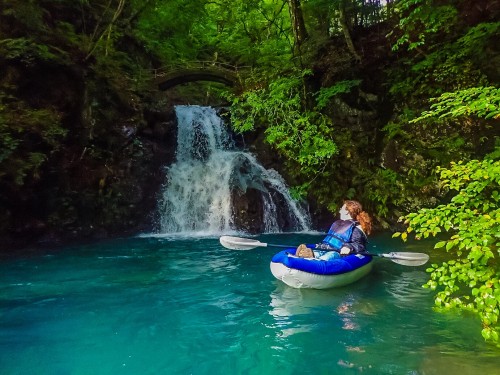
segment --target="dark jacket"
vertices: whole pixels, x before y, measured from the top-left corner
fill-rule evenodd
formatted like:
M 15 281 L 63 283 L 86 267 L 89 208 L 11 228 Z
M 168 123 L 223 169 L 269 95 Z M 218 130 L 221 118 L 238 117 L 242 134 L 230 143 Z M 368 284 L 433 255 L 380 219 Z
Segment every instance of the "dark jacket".
M 360 227 L 356 226 L 353 230 L 351 238 L 349 242 L 344 243 L 344 246 L 348 247 L 351 251 L 351 253 L 361 253 L 366 251 L 366 246 L 368 242 L 366 234 L 364 233 Z

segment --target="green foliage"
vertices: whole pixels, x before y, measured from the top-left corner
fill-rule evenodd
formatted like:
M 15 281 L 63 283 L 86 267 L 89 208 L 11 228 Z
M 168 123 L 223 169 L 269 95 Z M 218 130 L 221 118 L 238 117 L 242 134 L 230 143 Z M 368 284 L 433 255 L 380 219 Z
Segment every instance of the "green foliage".
M 438 124 L 429 120 L 412 123 L 411 119 L 416 118 L 411 110 L 400 116 L 399 122 L 390 122 L 383 128 L 388 141 L 384 156 L 384 165 L 391 173 L 382 173 L 378 170 L 374 175 L 374 179 L 367 178 L 367 186 L 375 185 L 372 192 L 367 188 L 367 193 L 375 197 L 377 202 L 382 202 L 381 197 L 387 196 L 384 208 L 376 210 L 380 213 L 391 212 L 391 207 L 403 212 L 411 212 L 423 206 L 428 206 L 434 204 L 442 197 L 443 193 L 437 186 L 435 171 L 438 165 L 447 164 L 458 158 L 470 158 L 474 151 L 474 136 L 482 129 L 478 124 L 471 125 L 467 128 L 459 126 L 456 120 L 443 120 Z M 389 177 L 394 173 L 398 176 L 394 181 L 389 178 L 380 179 L 384 176 Z M 383 217 L 387 217 L 384 213 Z
M 398 203 L 397 200 L 401 195 L 402 183 L 398 180 L 400 179 L 397 173 L 390 169 L 377 169 L 375 173 L 370 176 L 365 185 L 366 196 L 375 208 L 375 214 L 379 217 L 388 217 L 389 211 L 388 202 Z
M 490 41 L 498 36 L 500 28 L 500 22 L 488 23 L 490 22 L 484 22 L 470 28 L 464 35 L 457 39 L 455 44 L 458 56 L 468 58 L 482 59 L 481 54 L 477 52 L 483 52 L 488 46 Z
M 3 16 L 7 18 L 13 18 L 21 25 L 23 29 L 29 33 L 42 33 L 47 31 L 47 28 L 43 20 L 44 13 L 44 9 L 39 5 L 37 1 L 15 0 L 4 0 L 2 4 L 1 12 L 0 16 Z
M 456 24 L 457 11 L 455 7 L 451 5 L 436 5 L 434 0 L 401 0 L 396 3 L 395 11 L 399 16 L 399 23 L 398 28 L 401 33 L 393 46 L 393 50 L 397 50 L 406 44 L 408 50 L 414 50 L 425 44 L 430 35 L 448 33 L 452 27 Z
M 433 118 L 458 117 L 462 116 L 475 117 L 481 117 L 486 119 L 493 118 L 497 119 L 500 118 L 500 88 L 491 87 L 475 87 L 455 92 L 444 93 L 440 97 L 430 99 L 434 104 L 431 105 L 431 110 L 423 112 L 421 116 L 411 121 L 414 123 L 424 119 Z
M 399 70 L 393 71 L 395 81 L 390 91 L 394 96 L 403 98 L 408 105 L 419 105 L 428 98 L 438 96 L 445 92 L 457 91 L 476 86 L 489 86 L 488 80 L 484 72 L 489 63 L 493 45 L 498 37 L 500 24 L 485 22 L 470 27 L 452 18 L 458 11 L 454 8 L 456 4 L 452 1 L 441 2 L 437 6 L 433 0 L 406 0 L 398 3 L 399 14 L 402 18 L 398 27 L 403 36 L 396 40 L 393 45 L 394 50 L 400 49 L 404 44 L 409 43 L 410 59 L 406 60 Z
M 485 157 L 486 158 L 494 160 L 500 160 L 500 138 L 499 136 L 495 136 L 494 139 L 495 148 L 492 152 L 488 153 Z
M 331 98 L 337 95 L 351 92 L 354 87 L 358 87 L 362 81 L 360 80 L 347 80 L 338 82 L 337 82 L 332 86 L 325 88 L 321 88 L 317 95 L 317 108 L 321 109 L 325 108 L 328 104 Z
M 500 161 L 486 160 L 473 160 L 467 163 L 452 163 L 450 168 L 438 168 L 441 188 L 456 192 L 448 204 L 443 204 L 431 209 L 423 209 L 416 213 L 411 213 L 404 218 L 408 226 L 405 232 L 394 234 L 406 240 L 409 233 L 414 233 L 417 239 L 442 234 L 449 238 L 435 243 L 435 249 L 442 249 L 454 254 L 454 259 L 440 264 L 433 264 L 428 270 L 432 276 L 425 286 L 437 291 L 436 306 L 443 308 L 456 308 L 473 311 L 480 316 L 483 326 L 482 335 L 487 340 L 499 344 L 500 325 L 498 319 L 500 312 L 500 273 L 497 266 L 500 243 Z
M 469 22 L 461 22 L 461 18 L 469 14 L 456 1 L 414 0 L 403 0 L 395 3 L 400 22 L 392 34 L 393 50 L 397 50 L 401 57 L 389 71 L 391 83 L 390 92 L 395 108 L 395 115 L 383 130 L 394 146 L 394 155 L 401 161 L 392 167 L 399 173 L 399 180 L 402 185 L 400 193 L 391 198 L 389 204 L 397 206 L 397 201 L 407 212 L 416 211 L 419 207 L 433 205 L 443 194 L 437 187 L 434 174 L 438 165 L 447 165 L 453 161 L 475 158 L 478 151 L 492 146 L 491 121 L 484 121 L 498 116 L 498 91 L 490 80 L 495 78 L 493 66 L 496 54 L 493 47 L 498 38 L 499 22 L 490 22 L 487 16 L 474 25 Z M 416 198 L 412 204 L 402 198 L 401 194 Z M 433 98 L 429 109 L 429 98 Z
M 153 5 L 145 9 L 141 12 L 136 26 L 133 30 L 135 36 L 144 43 L 146 47 L 150 52 L 160 56 L 165 63 L 182 60 L 189 60 L 196 59 L 196 51 L 201 50 L 202 52 L 205 48 L 198 40 L 198 35 L 193 33 L 193 28 L 195 24 L 205 25 L 205 31 L 214 24 L 209 22 L 205 23 L 203 8 L 203 2 L 197 3 L 190 1 L 179 0 L 169 1 L 170 2 L 153 1 Z
M 394 84 L 390 87 L 390 92 L 397 101 L 401 99 L 408 105 L 419 106 L 429 98 L 441 95 L 446 87 L 448 91 L 452 91 L 464 89 L 473 86 L 483 86 L 489 83 L 480 68 L 480 64 L 475 64 L 471 57 L 462 56 L 462 51 L 459 45 L 451 43 L 441 46 L 428 54 L 427 53 L 423 59 L 419 59 L 410 63 L 408 62 L 398 70 L 394 71 Z
M 213 45 L 224 55 L 229 56 L 240 65 L 250 65 L 266 71 L 269 75 L 273 75 L 276 69 L 283 70 L 294 66 L 292 55 L 293 37 L 291 31 L 290 17 L 285 2 L 274 0 L 240 1 L 225 0 L 218 4 L 208 3 L 205 10 L 217 24 L 217 33 L 207 34 L 209 45 Z
M 337 148 L 332 139 L 332 130 L 331 125 L 327 117 L 318 112 L 304 109 L 301 94 L 303 88 L 302 75 L 281 78 L 271 82 L 267 88 L 245 92 L 241 97 L 232 97 L 231 116 L 232 126 L 239 132 L 249 131 L 266 124 L 266 140 L 284 156 L 288 159 L 296 162 L 303 168 L 305 174 L 312 172 L 317 167 L 322 165 L 337 152 Z
M 22 38 L 0 40 L 0 53 L 8 60 L 17 60 L 28 66 L 33 64 L 37 61 L 47 61 L 56 60 L 56 55 L 50 52 L 48 45 L 39 44 L 31 39 L 22 37 Z
M 145 44 L 148 50 L 159 56 L 165 65 L 182 62 L 197 61 L 217 61 L 239 66 L 259 66 L 260 70 L 265 69 L 268 75 L 274 74 L 274 69 L 292 68 L 294 64 L 291 53 L 293 43 L 290 29 L 290 17 L 283 2 L 274 0 L 240 1 L 221 0 L 217 2 L 176 0 L 168 2 L 155 1 L 155 5 L 141 12 L 134 35 Z
M 395 234 L 405 240 L 412 231 L 417 239 L 440 235 L 448 238 L 435 243 L 435 249 L 444 249 L 454 255 L 454 259 L 441 264 L 433 264 L 428 270 L 432 276 L 425 286 L 437 291 L 435 302 L 437 307 L 446 309 L 455 308 L 472 311 L 478 314 L 483 324 L 482 335 L 488 341 L 499 344 L 500 325 L 498 319 L 500 312 L 500 273 L 497 268 L 500 243 L 500 160 L 490 158 L 481 161 L 473 160 L 466 163 L 453 161 L 450 168 L 437 168 L 440 181 L 440 189 L 456 193 L 449 202 L 433 208 L 422 209 L 416 213 L 410 213 L 403 218 L 408 226 L 405 232 Z M 485 118 L 498 117 L 499 91 L 492 87 L 479 87 L 445 94 L 438 98 L 430 110 L 413 121 L 418 122 L 436 118 L 440 119 L 448 117 L 454 119 L 475 116 Z
M 400 116 L 400 122 L 391 122 L 384 127 L 387 137 L 397 145 L 397 155 L 406 161 L 397 167 L 400 174 L 399 181 L 402 185 L 390 200 L 391 204 L 403 204 L 412 211 L 417 206 L 403 199 L 402 195 L 408 196 L 416 203 L 421 204 L 416 197 L 423 198 L 424 194 L 429 195 L 429 203 L 441 194 L 435 187 L 434 171 L 439 164 L 447 164 L 454 160 L 471 158 L 478 144 L 488 141 L 488 137 L 478 138 L 476 134 L 483 134 L 489 125 L 480 119 L 494 117 L 498 114 L 498 90 L 492 87 L 474 88 L 444 94 L 438 98 L 432 99 L 433 104 L 430 110 L 423 113 L 417 118 L 411 110 Z
M 486 137 L 475 140 L 489 126 L 485 119 L 499 119 L 500 91 L 489 83 L 486 75 L 493 45 L 498 37 L 499 23 L 481 23 L 471 26 L 456 21 L 456 3 L 452 1 L 439 2 L 431 0 L 404 0 L 397 3 L 400 16 L 399 35 L 392 49 L 399 50 L 406 44 L 408 51 L 417 51 L 399 72 L 390 91 L 395 96 L 404 98 L 407 116 L 401 116 L 401 123 L 395 122 L 385 127 L 391 136 L 423 155 L 429 155 L 433 165 L 450 163 L 450 168 L 437 167 L 439 195 L 454 194 L 448 203 L 410 213 L 402 218 L 408 226 L 404 232 L 394 234 L 406 240 L 409 234 L 414 234 L 417 239 L 438 236 L 444 238 L 435 244 L 435 249 L 443 249 L 452 254 L 453 260 L 430 266 L 430 281 L 424 286 L 436 291 L 436 308 L 469 310 L 477 313 L 483 324 L 482 334 L 485 339 L 498 345 L 500 328 L 498 321 L 500 302 L 498 259 L 500 224 L 499 196 L 500 168 L 498 149 L 483 161 L 456 162 L 452 160 L 466 160 Z M 415 117 L 413 113 L 418 112 L 428 97 L 433 97 L 430 109 Z
M 49 154 L 59 148 L 67 132 L 61 125 L 59 112 L 49 109 L 37 109 L 31 108 L 25 103 L 5 94 L 0 91 L 0 177 L 4 182 L 10 180 L 16 185 L 23 185 L 26 176 L 37 177 L 41 166 L 48 158 Z

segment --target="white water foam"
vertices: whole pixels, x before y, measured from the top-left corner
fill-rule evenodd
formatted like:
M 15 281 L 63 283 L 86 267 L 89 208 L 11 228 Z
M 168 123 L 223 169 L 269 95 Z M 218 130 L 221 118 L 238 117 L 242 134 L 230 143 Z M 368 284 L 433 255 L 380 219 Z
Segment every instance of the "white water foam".
M 225 233 L 237 231 L 232 215 L 231 194 L 235 189 L 244 193 L 249 187 L 261 191 L 264 207 L 263 221 L 265 232 L 273 233 L 280 232 L 277 203 L 274 197 L 278 193 L 287 206 L 293 231 L 308 231 L 310 226 L 310 219 L 308 214 L 291 196 L 284 180 L 274 169 L 266 170 L 253 155 L 247 152 L 235 150 L 233 142 L 222 120 L 213 108 L 197 106 L 177 106 L 178 132 L 176 160 L 167 170 L 167 180 L 160 205 L 160 234 L 173 233 Z

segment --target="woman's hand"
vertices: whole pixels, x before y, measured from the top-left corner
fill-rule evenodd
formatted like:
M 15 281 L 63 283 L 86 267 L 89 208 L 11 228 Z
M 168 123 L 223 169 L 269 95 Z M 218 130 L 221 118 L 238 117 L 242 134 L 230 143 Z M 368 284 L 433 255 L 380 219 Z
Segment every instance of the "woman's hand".
M 345 246 L 341 248 L 340 253 L 342 255 L 347 255 L 349 254 L 351 250 L 347 247 Z

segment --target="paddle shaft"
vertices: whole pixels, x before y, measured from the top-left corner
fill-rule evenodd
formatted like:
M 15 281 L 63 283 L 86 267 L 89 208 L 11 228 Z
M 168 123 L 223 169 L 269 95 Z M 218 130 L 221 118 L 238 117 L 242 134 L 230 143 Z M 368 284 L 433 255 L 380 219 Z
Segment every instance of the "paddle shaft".
M 293 248 L 297 246 L 266 243 L 261 243 L 263 242 L 256 241 L 256 247 L 266 247 L 287 248 Z M 333 248 L 321 248 L 316 246 L 312 249 L 316 250 L 333 251 L 341 253 L 339 252 L 341 251 Z M 360 254 L 370 256 L 382 256 L 381 254 L 377 254 L 366 252 L 359 252 L 355 254 Z
M 372 253 L 365 251 L 361 252 L 351 252 L 345 255 L 353 255 L 358 254 L 368 256 L 374 256 L 393 260 L 399 260 L 397 259 L 401 257 L 401 255 L 396 255 L 389 253 Z M 323 248 L 315 246 L 313 250 L 334 251 L 340 254 L 340 250 L 333 248 Z M 295 246 L 280 245 L 267 243 L 266 245 L 269 247 L 286 248 L 294 248 Z M 399 259 L 402 261 L 405 259 Z M 408 259 L 409 262 L 412 259 Z M 421 254 L 424 255 L 426 254 Z
M 286 248 L 292 248 L 295 246 L 282 245 L 266 243 L 262 243 L 263 245 L 265 244 L 265 247 L 269 247 Z M 376 256 L 383 257 L 383 255 L 381 254 L 372 253 L 364 251 L 365 252 L 360 252 L 350 253 L 353 254 L 359 254 L 369 256 Z M 340 253 L 340 250 L 332 248 L 321 248 L 316 246 L 312 249 L 314 250 L 333 251 Z
M 358 254 L 370 256 L 376 256 L 391 260 L 396 263 L 408 266 L 417 266 L 425 264 L 429 259 L 429 255 L 422 253 L 413 253 L 409 252 L 399 253 L 395 252 L 387 253 L 371 253 L 366 251 L 357 253 Z M 250 250 L 257 247 L 267 247 L 290 248 L 294 248 L 295 246 L 264 243 L 257 240 L 227 236 L 222 236 L 220 239 L 220 243 L 225 247 L 234 250 Z M 335 251 L 339 252 L 340 251 L 332 248 L 323 248 L 315 246 L 313 249 L 318 249 L 328 251 Z

